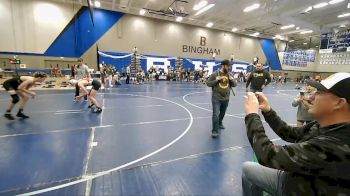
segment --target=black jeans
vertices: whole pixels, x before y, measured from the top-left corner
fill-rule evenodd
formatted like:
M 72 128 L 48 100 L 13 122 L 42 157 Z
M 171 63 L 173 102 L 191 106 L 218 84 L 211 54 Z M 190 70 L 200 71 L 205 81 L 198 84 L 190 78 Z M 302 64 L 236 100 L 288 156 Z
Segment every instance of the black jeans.
M 220 124 L 221 126 L 227 108 L 229 103 L 229 100 L 221 100 L 214 96 L 212 96 L 212 105 L 213 109 L 212 124 L 213 128 L 212 131 L 218 131 L 219 127 Z
M 127 74 L 126 79 L 126 84 L 129 84 L 130 82 L 130 76 L 131 75 Z

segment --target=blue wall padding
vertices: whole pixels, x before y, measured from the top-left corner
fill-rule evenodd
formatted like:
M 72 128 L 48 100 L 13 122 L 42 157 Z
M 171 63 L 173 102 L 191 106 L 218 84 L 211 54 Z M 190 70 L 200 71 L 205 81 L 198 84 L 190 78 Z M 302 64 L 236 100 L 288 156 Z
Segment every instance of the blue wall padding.
M 275 44 L 274 40 L 268 39 L 260 39 L 260 43 L 264 53 L 270 66 L 272 70 L 282 70 L 282 67 L 279 58 L 277 50 Z
M 77 19 L 73 21 L 68 28 L 65 28 L 65 30 L 54 42 L 47 50 L 44 54 L 44 56 L 67 57 L 71 57 L 76 58 L 80 57 L 108 31 L 113 25 L 117 23 L 119 19 L 123 16 L 123 13 L 99 9 L 94 9 L 94 14 L 95 26 L 93 26 L 90 16 L 88 8 L 84 8 L 80 15 L 75 18 Z

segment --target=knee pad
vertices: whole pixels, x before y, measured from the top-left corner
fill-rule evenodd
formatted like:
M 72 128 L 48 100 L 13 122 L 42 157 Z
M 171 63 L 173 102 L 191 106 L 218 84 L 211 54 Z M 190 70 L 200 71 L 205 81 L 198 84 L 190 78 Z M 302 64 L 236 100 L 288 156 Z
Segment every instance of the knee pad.
M 12 103 L 15 104 L 19 102 L 20 100 L 19 96 L 16 94 L 12 95 L 11 94 L 12 99 Z

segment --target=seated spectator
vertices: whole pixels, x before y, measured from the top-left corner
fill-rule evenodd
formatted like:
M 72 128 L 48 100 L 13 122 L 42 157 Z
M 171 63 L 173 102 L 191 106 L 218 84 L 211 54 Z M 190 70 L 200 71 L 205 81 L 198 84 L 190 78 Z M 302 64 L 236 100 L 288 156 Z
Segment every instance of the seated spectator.
M 243 185 L 243 195 L 262 195 L 263 191 L 276 195 L 350 195 L 349 183 L 350 181 L 350 110 L 350 73 L 337 73 L 320 82 L 308 81 L 309 84 L 318 90 L 310 97 L 311 105 L 309 112 L 313 115 L 316 120 L 302 127 L 292 127 L 280 119 L 276 112 L 272 109 L 266 97 L 263 93 L 249 93 L 245 100 L 245 109 L 247 116 L 245 117 L 248 139 L 255 153 L 259 163 L 249 162 L 244 162 L 242 175 Z M 267 136 L 262 122 L 259 115 L 259 108 L 261 109 L 266 121 L 276 134 L 289 143 L 282 146 L 274 144 Z

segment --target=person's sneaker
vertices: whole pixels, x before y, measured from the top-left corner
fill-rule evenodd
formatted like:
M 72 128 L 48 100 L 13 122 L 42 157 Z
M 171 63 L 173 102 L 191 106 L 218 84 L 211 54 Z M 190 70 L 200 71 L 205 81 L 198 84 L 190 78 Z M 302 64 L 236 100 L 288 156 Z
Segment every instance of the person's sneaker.
M 18 112 L 16 116 L 21 118 L 24 119 L 28 118 L 30 117 L 24 114 L 19 112 L 19 114 Z
M 212 138 L 217 138 L 219 135 L 218 131 L 212 131 L 212 136 L 211 134 Z
M 221 129 L 225 129 L 224 125 L 222 124 L 220 124 L 219 127 Z
M 4 113 L 4 117 L 8 119 L 9 120 L 15 120 L 15 119 L 10 113 L 6 113 L 5 115 Z
M 102 111 L 102 107 L 101 109 L 100 107 L 96 109 L 96 113 L 101 113 Z
M 90 108 L 91 108 L 95 105 L 93 104 L 92 104 L 87 107 Z

